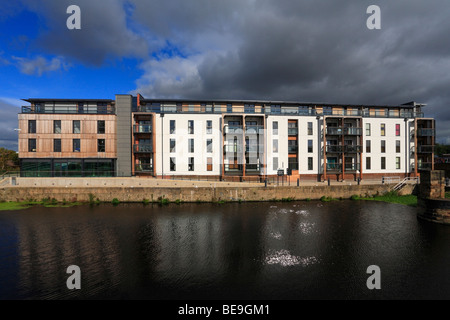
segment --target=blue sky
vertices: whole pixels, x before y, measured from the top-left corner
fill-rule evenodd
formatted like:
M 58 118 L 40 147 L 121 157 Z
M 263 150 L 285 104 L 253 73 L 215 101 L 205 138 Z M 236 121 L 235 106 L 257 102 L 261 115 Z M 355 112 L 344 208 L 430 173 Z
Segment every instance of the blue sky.
M 334 103 L 396 105 L 410 101 L 426 103 L 425 115 L 437 118 L 438 141 L 450 144 L 450 73 L 450 44 L 448 40 L 450 2 L 443 0 L 353 1 L 311 0 L 226 0 L 112 0 L 102 1 L 80 0 L 18 0 L 3 3 L 0 9 L 0 147 L 17 148 L 17 113 L 25 98 L 100 98 L 113 99 L 115 94 L 139 92 L 146 97 L 162 98 L 257 99 L 290 100 Z M 381 7 L 381 30 L 369 30 L 366 26 L 368 15 L 365 10 L 371 3 Z M 67 7 L 74 4 L 81 8 L 81 30 L 67 30 Z

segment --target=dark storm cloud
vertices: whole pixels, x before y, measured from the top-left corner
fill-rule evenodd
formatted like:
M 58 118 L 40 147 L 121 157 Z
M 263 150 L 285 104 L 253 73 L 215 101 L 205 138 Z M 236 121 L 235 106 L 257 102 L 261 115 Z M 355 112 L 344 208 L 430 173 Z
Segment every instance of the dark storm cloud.
M 0 99 L 0 146 L 8 149 L 17 151 L 18 137 L 18 132 L 13 129 L 18 128 L 18 113 L 20 112 L 20 108 L 12 105 L 5 101 Z

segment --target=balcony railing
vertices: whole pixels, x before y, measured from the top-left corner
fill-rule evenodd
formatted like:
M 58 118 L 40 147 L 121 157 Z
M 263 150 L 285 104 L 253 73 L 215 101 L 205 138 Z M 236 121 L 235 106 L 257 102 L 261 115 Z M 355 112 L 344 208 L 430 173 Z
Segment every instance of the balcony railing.
M 133 145 L 133 151 L 136 153 L 152 153 L 153 151 L 153 146 L 150 144 L 137 144 Z
M 326 134 L 329 135 L 342 135 L 343 133 L 343 129 L 340 127 L 327 127 L 326 130 Z
M 242 153 L 242 146 L 240 145 L 224 145 L 224 153 Z
M 264 145 L 260 144 L 249 144 L 251 145 L 246 145 L 246 149 L 245 149 L 247 153 L 255 153 L 260 152 L 258 153 L 263 153 L 264 149 Z
M 428 137 L 435 136 L 435 129 L 427 128 L 419 128 L 417 131 L 417 136 L 420 137 Z
M 341 164 L 333 163 L 327 163 L 326 166 L 326 170 L 331 172 L 334 171 L 342 171 L 342 166 Z
M 327 145 L 326 148 L 326 153 L 342 153 L 344 151 L 344 147 L 343 146 L 335 145 Z
M 362 147 L 359 145 L 346 145 L 345 147 L 345 151 L 343 152 L 350 153 L 358 153 L 362 151 Z
M 344 134 L 347 135 L 361 135 L 362 133 L 362 128 L 354 127 L 348 127 L 344 128 Z
M 136 164 L 135 167 L 135 171 L 138 172 L 153 172 L 153 165 L 151 164 Z
M 148 124 L 144 124 L 146 125 L 134 125 L 133 128 L 133 132 L 136 133 L 151 133 L 152 131 L 152 125 Z
M 293 136 L 299 135 L 298 134 L 298 128 L 294 127 L 290 127 L 292 128 L 288 128 L 288 135 Z
M 260 165 L 258 164 L 246 164 L 245 167 L 245 171 L 248 172 L 259 172 L 260 170 Z
M 421 170 L 430 170 L 432 169 L 432 165 L 434 165 L 430 162 L 419 162 L 418 165 L 418 169 Z
M 243 129 L 242 125 L 225 125 L 224 129 L 224 133 L 227 134 L 241 134 L 243 133 Z
M 433 145 L 422 145 L 417 147 L 417 152 L 420 153 L 433 153 L 435 149 L 435 146 Z
M 246 134 L 263 134 L 264 132 L 264 127 L 259 125 L 247 125 L 246 124 L 245 129 Z
M 224 164 L 224 171 L 227 172 L 241 172 L 243 169 L 243 165 L 241 164 Z
M 24 113 L 45 114 L 115 114 L 115 107 L 110 105 L 108 106 L 60 106 L 56 105 L 54 106 L 22 106 L 21 110 L 23 114 Z
M 288 153 L 297 153 L 298 151 L 298 146 L 296 145 L 289 145 L 288 148 Z
M 346 163 L 348 164 L 344 164 L 344 167 L 345 171 L 359 171 L 360 169 L 360 164 L 358 163 Z

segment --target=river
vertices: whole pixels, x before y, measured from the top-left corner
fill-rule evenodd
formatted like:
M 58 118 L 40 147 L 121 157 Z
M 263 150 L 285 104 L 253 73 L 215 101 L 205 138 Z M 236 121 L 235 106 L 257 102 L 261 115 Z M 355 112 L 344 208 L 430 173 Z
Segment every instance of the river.
M 120 204 L 116 206 L 108 204 L 62 208 L 33 207 L 25 210 L 0 212 L 0 299 L 347 299 L 450 299 L 450 227 L 416 219 L 417 208 L 402 205 L 371 201 L 356 201 L 346 200 L 327 202 L 316 201 L 207 204 L 172 204 L 166 205 Z M 77 265 L 80 270 L 81 290 L 69 290 L 65 282 L 71 275 L 66 272 L 69 265 Z M 367 273 L 367 268 L 372 265 L 379 266 L 381 289 L 369 290 L 366 283 L 371 274 Z

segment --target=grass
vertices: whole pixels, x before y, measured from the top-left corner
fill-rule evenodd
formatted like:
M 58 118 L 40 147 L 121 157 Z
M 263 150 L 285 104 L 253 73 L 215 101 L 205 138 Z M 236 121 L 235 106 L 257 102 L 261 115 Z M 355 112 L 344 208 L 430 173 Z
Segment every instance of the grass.
M 413 195 L 398 195 L 398 193 L 394 191 L 387 193 L 383 195 L 376 195 L 372 197 L 361 197 L 354 195 L 350 198 L 353 200 L 366 200 L 379 201 L 399 204 L 411 206 L 417 206 L 417 196 Z
M 81 202 L 68 202 L 66 201 L 62 202 L 58 202 L 54 199 L 48 200 L 50 199 L 44 199 L 41 201 L 31 200 L 19 202 L 0 202 L 0 211 L 20 210 L 29 208 L 33 206 L 41 206 L 49 208 L 58 207 L 71 207 L 84 204 Z
M 19 210 L 25 209 L 31 207 L 28 204 L 19 202 L 0 202 L 0 211 L 4 211 Z

